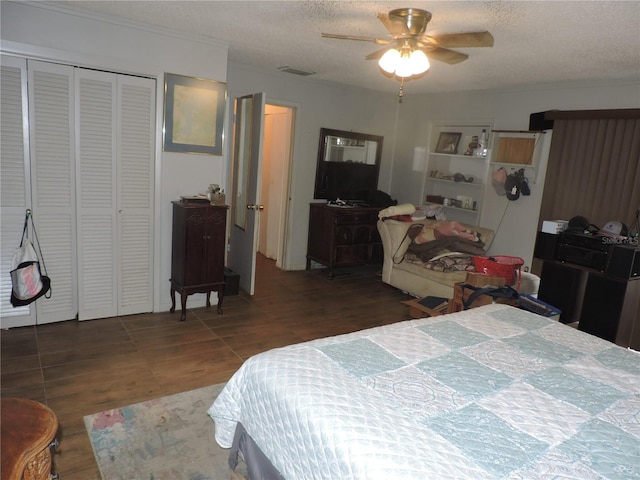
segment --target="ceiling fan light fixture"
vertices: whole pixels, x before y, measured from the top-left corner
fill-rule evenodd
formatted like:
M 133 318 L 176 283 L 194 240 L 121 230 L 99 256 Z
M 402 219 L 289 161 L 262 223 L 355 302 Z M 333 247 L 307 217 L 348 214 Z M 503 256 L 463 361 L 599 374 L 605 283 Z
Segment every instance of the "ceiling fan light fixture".
M 409 77 L 413 75 L 413 66 L 410 55 L 406 54 L 402 54 L 396 66 L 395 73 L 398 76 L 404 78 Z
M 431 35 L 426 33 L 427 26 L 432 18 L 432 14 L 428 11 L 416 8 L 398 8 L 385 13 L 379 12 L 377 16 L 388 32 L 391 37 L 380 38 L 351 35 L 322 33 L 322 37 L 345 40 L 364 41 L 387 46 L 366 56 L 367 60 L 377 59 L 379 68 L 388 76 L 401 81 L 399 98 L 402 99 L 404 82 L 408 79 L 419 77 L 430 69 L 430 61 L 434 60 L 453 65 L 468 59 L 468 55 L 450 49 L 452 48 L 491 47 L 495 44 L 493 37 L 489 31 L 480 31 Z
M 419 75 L 427 71 L 430 67 L 430 63 L 428 58 L 426 54 L 421 50 L 414 50 L 410 56 L 410 60 L 412 67 L 412 71 L 413 75 Z
M 392 74 L 396 71 L 397 65 L 401 57 L 400 53 L 396 48 L 391 48 L 385 52 L 379 60 L 378 65 L 386 72 Z
M 419 75 L 425 72 L 430 68 L 430 64 L 426 54 L 422 51 L 417 49 L 413 50 L 403 47 L 402 51 L 392 48 L 386 51 L 379 60 L 378 64 L 384 71 L 390 74 L 394 74 L 399 77 L 404 78 L 410 77 L 414 75 Z

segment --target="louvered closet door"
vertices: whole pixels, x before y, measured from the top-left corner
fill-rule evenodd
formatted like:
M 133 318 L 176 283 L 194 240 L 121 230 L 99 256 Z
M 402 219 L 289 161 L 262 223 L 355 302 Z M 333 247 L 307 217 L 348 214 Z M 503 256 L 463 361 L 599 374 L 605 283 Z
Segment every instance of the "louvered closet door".
M 0 328 L 8 328 L 35 324 L 35 305 L 14 308 L 10 303 L 11 286 L 10 271 L 13 250 L 19 246 L 26 209 L 31 207 L 30 190 L 30 176 L 28 158 L 28 136 L 27 123 L 22 120 L 27 117 L 27 83 L 26 60 L 13 57 L 0 56 L 0 220 Z
M 117 81 L 119 121 L 118 128 L 117 174 L 119 238 L 117 256 L 119 263 L 119 277 L 118 314 L 123 315 L 153 311 L 153 205 L 155 142 L 155 94 L 156 84 L 155 80 L 125 76 L 119 76 Z
M 52 281 L 52 295 L 50 299 L 39 299 L 36 303 L 37 324 L 73 319 L 77 313 L 76 245 L 74 144 L 73 67 L 29 60 L 27 64 L 28 74 L 30 140 L 32 202 L 34 217 L 47 271 Z
M 76 72 L 76 114 L 78 122 L 76 143 L 77 161 L 76 167 L 77 185 L 79 315 L 80 320 L 117 316 L 117 266 L 115 262 L 117 232 L 116 209 L 116 74 L 80 69 Z
M 155 98 L 155 84 L 153 80 L 78 69 L 76 76 L 78 130 L 77 150 L 79 267 L 79 319 L 84 320 L 152 311 L 152 218 Z

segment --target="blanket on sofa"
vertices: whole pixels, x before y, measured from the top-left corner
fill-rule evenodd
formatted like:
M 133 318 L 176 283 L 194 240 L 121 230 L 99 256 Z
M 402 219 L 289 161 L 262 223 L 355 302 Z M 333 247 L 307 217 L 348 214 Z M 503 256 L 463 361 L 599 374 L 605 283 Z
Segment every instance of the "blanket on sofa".
M 411 240 L 403 259 L 413 263 L 421 263 L 426 268 L 437 271 L 445 272 L 469 270 L 473 264 L 473 255 L 485 255 L 484 244 L 479 233 L 470 229 L 456 222 L 438 222 L 432 225 L 414 225 L 408 229 L 407 235 Z

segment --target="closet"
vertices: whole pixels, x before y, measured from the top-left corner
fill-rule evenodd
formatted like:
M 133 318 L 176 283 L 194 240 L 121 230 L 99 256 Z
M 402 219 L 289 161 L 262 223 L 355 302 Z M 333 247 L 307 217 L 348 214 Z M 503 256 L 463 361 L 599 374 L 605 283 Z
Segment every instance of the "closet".
M 81 320 L 152 311 L 153 255 L 153 174 L 155 137 L 155 80 L 39 61 L 2 56 L 2 105 L 15 103 L 10 111 L 2 113 L 2 242 L 1 249 L 3 274 L 0 284 L 2 327 L 46 323 L 77 318 Z M 19 241 L 22 221 L 26 207 L 33 210 L 47 271 L 52 280 L 52 296 L 22 309 L 13 309 L 8 301 L 11 286 L 8 275 L 11 253 Z M 5 152 L 5 141 L 11 148 Z M 5 84 L 5 77 L 14 80 Z

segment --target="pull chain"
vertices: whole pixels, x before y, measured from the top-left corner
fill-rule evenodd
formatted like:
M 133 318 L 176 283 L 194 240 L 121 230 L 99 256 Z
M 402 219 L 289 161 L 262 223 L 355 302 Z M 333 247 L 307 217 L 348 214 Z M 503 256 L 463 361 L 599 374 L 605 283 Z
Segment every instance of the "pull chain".
M 398 102 L 401 103 L 403 102 L 404 88 L 404 77 L 402 77 L 401 80 L 398 97 L 400 97 L 399 98 Z

